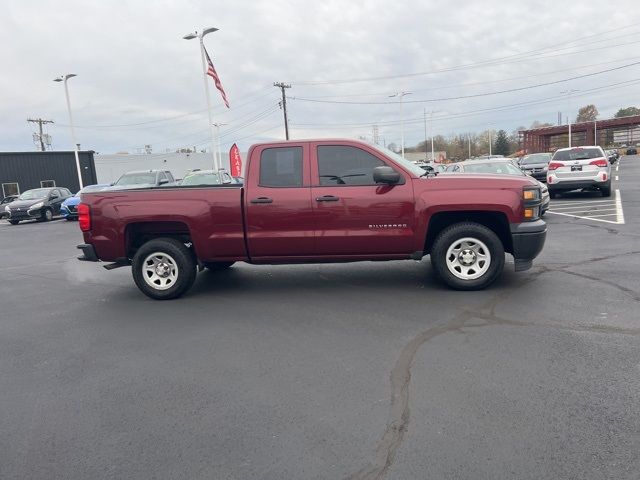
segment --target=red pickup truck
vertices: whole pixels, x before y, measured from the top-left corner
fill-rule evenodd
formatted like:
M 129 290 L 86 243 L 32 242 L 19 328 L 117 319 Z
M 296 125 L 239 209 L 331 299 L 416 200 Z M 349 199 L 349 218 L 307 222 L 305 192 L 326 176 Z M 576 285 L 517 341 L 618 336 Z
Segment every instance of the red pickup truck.
M 506 251 L 514 257 L 516 271 L 527 270 L 544 246 L 547 225 L 540 218 L 541 191 L 536 181 L 524 177 L 476 174 L 428 175 L 419 167 L 386 149 L 360 141 L 323 139 L 256 144 L 249 151 L 244 184 L 169 186 L 122 191 L 112 190 L 83 194 L 78 212 L 85 243 L 77 247 L 83 251 L 80 260 L 114 262 L 104 268 L 131 265 L 134 281 L 143 293 L 155 299 L 177 298 L 191 287 L 198 271 L 204 268 L 224 269 L 239 261 L 255 264 L 271 264 L 419 259 L 429 254 L 436 273 L 450 287 L 462 290 L 482 289 L 491 284 L 503 270 Z

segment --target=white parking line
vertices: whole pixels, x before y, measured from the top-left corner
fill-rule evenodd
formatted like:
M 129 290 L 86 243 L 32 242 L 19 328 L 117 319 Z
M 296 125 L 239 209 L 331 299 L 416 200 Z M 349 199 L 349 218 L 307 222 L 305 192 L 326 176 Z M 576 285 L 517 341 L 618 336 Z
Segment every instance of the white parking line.
M 619 180 L 619 176 L 616 175 L 615 177 L 615 181 L 618 181 Z
M 588 200 L 556 202 L 552 201 L 549 209 L 546 213 L 582 219 L 617 224 L 624 224 L 625 222 L 621 199 L 620 191 L 616 189 L 614 198 L 603 200 Z

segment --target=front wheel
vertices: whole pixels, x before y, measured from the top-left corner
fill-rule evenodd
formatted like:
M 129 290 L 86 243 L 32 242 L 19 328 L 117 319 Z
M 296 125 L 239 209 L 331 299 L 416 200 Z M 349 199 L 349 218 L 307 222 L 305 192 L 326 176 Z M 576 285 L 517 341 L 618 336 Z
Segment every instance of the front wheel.
M 170 238 L 158 238 L 147 242 L 138 249 L 132 261 L 132 273 L 135 283 L 142 292 L 151 298 L 159 300 L 178 298 L 192 286 L 195 280 L 197 271 L 195 258 L 183 242 Z
M 53 218 L 53 211 L 49 208 L 45 208 L 42 212 L 41 216 L 39 219 L 40 221 L 47 222 L 51 221 Z
M 450 287 L 457 290 L 478 290 L 486 288 L 494 282 L 503 270 L 504 264 L 504 248 L 502 242 L 493 231 L 482 225 L 471 222 L 465 222 L 452 225 L 441 232 L 435 240 L 431 253 L 431 261 L 439 277 Z
M 19 222 L 19 220 L 8 220 L 11 225 L 17 225 Z

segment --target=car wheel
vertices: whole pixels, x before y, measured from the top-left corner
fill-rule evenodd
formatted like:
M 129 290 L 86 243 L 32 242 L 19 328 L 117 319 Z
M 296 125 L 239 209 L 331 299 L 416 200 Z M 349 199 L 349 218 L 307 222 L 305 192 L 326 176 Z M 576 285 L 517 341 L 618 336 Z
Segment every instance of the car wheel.
M 19 220 L 8 220 L 11 225 L 17 225 L 19 222 Z
M 210 271 L 217 271 L 226 270 L 230 268 L 236 262 L 207 262 L 209 263 L 204 263 L 204 266 Z
M 51 221 L 53 218 L 53 211 L 49 208 L 45 208 L 42 212 L 41 216 L 39 219 L 40 221 L 47 222 Z
M 132 261 L 132 273 L 135 283 L 142 292 L 151 298 L 159 300 L 178 298 L 192 286 L 196 277 L 196 262 L 193 254 L 183 243 L 175 239 L 167 238 L 158 238 L 147 242 L 138 249 Z
M 608 186 L 600 188 L 600 190 L 602 194 L 603 197 L 610 197 L 611 195 L 611 185 L 608 185 Z
M 557 198 L 558 193 L 551 191 L 549 191 L 550 199 L 554 199 Z
M 439 277 L 450 287 L 457 290 L 478 290 L 486 288 L 494 282 L 503 270 L 504 264 L 504 248 L 501 241 L 493 231 L 482 225 L 470 222 L 465 222 L 452 225 L 441 232 L 435 240 L 431 253 L 431 261 Z

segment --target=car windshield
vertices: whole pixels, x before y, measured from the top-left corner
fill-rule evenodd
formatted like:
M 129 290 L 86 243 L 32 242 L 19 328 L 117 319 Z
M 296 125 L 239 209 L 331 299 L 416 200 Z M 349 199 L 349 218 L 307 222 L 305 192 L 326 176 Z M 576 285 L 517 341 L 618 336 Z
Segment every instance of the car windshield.
M 214 172 L 210 172 L 200 173 L 201 172 L 189 175 L 188 175 L 182 180 L 182 185 L 219 185 L 222 183 L 218 174 Z
M 500 174 L 519 175 L 523 175 L 523 173 L 519 168 L 508 162 L 478 162 L 476 163 L 471 163 L 464 165 L 464 173 L 487 173 Z
M 119 178 L 115 185 L 129 186 L 130 185 L 136 185 L 155 184 L 156 180 L 156 174 L 152 172 L 147 172 L 143 173 L 131 173 L 125 174 Z
M 534 154 L 525 156 L 520 162 L 520 165 L 527 165 L 534 164 L 549 163 L 551 159 L 551 154 L 543 153 L 539 154 Z
M 599 148 L 575 148 L 570 150 L 562 150 L 556 151 L 553 156 L 553 160 L 565 161 L 578 160 L 582 160 L 596 158 L 604 156 Z
M 369 145 L 393 160 L 417 176 L 422 176 L 427 172 L 419 166 L 388 149 L 379 145 L 372 143 L 367 143 Z
M 34 189 L 32 190 L 28 190 L 22 193 L 18 198 L 20 200 L 31 200 L 42 199 L 47 197 L 51 189 Z

